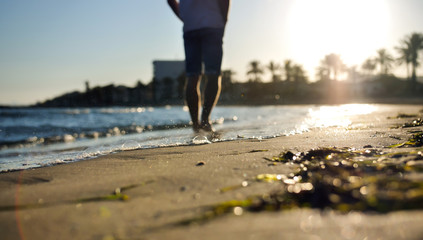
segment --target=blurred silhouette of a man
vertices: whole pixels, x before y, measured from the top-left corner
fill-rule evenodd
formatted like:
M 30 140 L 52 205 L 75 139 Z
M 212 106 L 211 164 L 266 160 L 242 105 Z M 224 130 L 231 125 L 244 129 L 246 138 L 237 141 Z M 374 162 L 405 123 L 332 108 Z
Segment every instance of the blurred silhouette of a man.
M 196 133 L 202 130 L 213 132 L 212 125 L 210 121 L 210 115 L 219 98 L 221 85 L 221 65 L 223 53 L 222 49 L 224 32 L 229 10 L 230 0 L 168 0 L 168 4 L 176 15 L 183 23 L 183 33 L 185 53 L 186 74 L 187 78 L 185 96 L 193 124 L 193 128 Z M 204 101 L 200 121 L 199 117 L 199 110 L 201 106 L 201 95 L 199 87 L 201 79 L 203 62 L 207 81 L 204 94 Z

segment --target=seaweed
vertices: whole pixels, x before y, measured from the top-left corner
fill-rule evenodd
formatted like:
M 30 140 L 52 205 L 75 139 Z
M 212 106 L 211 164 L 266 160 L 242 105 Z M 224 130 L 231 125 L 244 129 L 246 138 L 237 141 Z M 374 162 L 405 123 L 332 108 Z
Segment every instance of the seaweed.
M 74 200 L 65 201 L 52 203 L 45 203 L 44 201 L 40 201 L 36 203 L 24 204 L 20 205 L 0 206 L 0 212 L 3 211 L 21 210 L 48 207 L 63 204 L 77 204 L 90 202 L 107 201 L 126 201 L 130 199 L 128 195 L 122 193 L 125 191 L 148 184 L 155 182 L 153 180 L 149 180 L 138 184 L 134 184 L 121 187 L 117 188 L 110 194 L 106 195 L 87 198 L 82 198 Z
M 255 150 L 251 150 L 249 153 L 264 152 L 270 151 L 266 149 L 253 149 Z
M 78 199 L 74 202 L 80 203 L 89 202 L 104 201 L 108 201 L 119 200 L 124 201 L 129 200 L 129 196 L 125 194 L 122 194 L 120 188 L 117 188 L 113 193 L 108 195 L 95 197 L 89 198 L 84 198 Z
M 409 122 L 407 122 L 401 125 L 397 125 L 390 127 L 394 129 L 403 128 L 410 128 L 423 126 L 423 119 L 419 117 L 420 118 L 416 118 Z
M 292 160 L 295 160 L 296 158 L 295 154 L 289 151 L 286 152 L 282 154 L 282 153 L 277 156 L 270 158 L 272 159 L 266 158 L 264 158 L 265 160 L 273 162 L 288 162 Z
M 418 114 L 410 114 L 400 113 L 395 117 L 388 117 L 388 119 L 398 119 L 409 118 L 413 118 L 418 117 Z
M 370 210 L 382 212 L 398 209 L 416 208 L 423 208 L 423 183 L 403 179 L 403 174 L 409 171 L 422 171 L 418 167 L 410 168 L 416 164 L 399 164 L 395 162 L 386 160 L 390 157 L 374 149 L 359 150 L 351 149 L 321 148 L 298 154 L 295 160 L 299 165 L 294 172 L 294 177 L 288 178 L 277 175 L 259 175 L 257 179 L 268 181 L 282 181 L 285 186 L 282 191 L 275 192 L 260 201 L 262 206 L 254 206 L 254 209 L 269 209 L 269 204 L 275 209 L 280 209 L 289 200 L 287 206 L 321 208 L 330 208 L 342 211 L 361 210 Z M 393 200 L 402 200 L 396 202 Z
M 409 140 L 403 143 L 392 145 L 388 147 L 392 148 L 407 147 L 419 147 L 423 146 L 423 132 L 421 131 L 414 133 L 409 139 Z
M 249 182 L 248 181 L 244 181 L 240 184 L 224 187 L 218 190 L 220 193 L 224 193 L 230 191 L 236 190 L 241 188 L 249 186 Z
M 352 211 L 360 211 L 384 213 L 400 210 L 423 209 L 423 181 L 406 178 L 407 174 L 412 173 L 423 174 L 423 151 L 417 151 L 394 153 L 386 153 L 381 150 L 368 148 L 360 150 L 349 148 L 318 148 L 306 152 L 294 153 L 288 151 L 268 160 L 279 162 L 283 164 L 296 164 L 293 172 L 287 175 L 281 174 L 260 174 L 249 181 L 280 183 L 277 189 L 267 194 L 251 196 L 243 200 L 233 200 L 220 203 L 207 207 L 205 212 L 199 216 L 176 223 L 176 225 L 185 225 L 193 223 L 199 223 L 232 213 L 239 216 L 245 211 L 249 212 L 276 211 L 299 208 L 331 209 L 344 213 Z M 226 187 L 221 193 L 231 190 L 239 189 L 240 185 L 236 187 Z M 422 139 L 413 135 L 412 139 L 417 142 Z
M 415 119 L 412 121 L 408 123 L 404 123 L 402 126 L 402 128 L 407 128 L 416 127 L 423 126 L 423 120 L 422 118 L 419 118 Z

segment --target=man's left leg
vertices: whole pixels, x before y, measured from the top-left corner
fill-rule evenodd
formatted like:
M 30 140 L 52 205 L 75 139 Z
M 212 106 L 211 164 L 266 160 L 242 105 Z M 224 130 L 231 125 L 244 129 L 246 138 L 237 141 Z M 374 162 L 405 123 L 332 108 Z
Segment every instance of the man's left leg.
M 221 89 L 221 76 L 219 75 L 207 75 L 207 82 L 204 94 L 204 100 L 201 118 L 201 128 L 207 131 L 213 131 L 213 129 L 210 121 L 210 117 L 211 113 L 219 98 Z
M 193 75 L 195 76 L 191 76 L 187 77 L 185 91 L 185 99 L 189 109 L 191 119 L 193 124 L 193 128 L 194 132 L 198 132 L 199 131 L 201 127 L 199 123 L 199 110 L 201 105 L 201 101 L 200 99 L 201 97 L 199 87 L 201 79 L 201 75 Z

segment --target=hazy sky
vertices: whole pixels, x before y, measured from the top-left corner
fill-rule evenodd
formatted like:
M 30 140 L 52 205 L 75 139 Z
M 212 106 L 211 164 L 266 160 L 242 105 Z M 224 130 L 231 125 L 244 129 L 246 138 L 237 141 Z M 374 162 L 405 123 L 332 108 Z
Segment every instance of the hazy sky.
M 150 82 L 152 78 L 152 60 L 183 60 L 182 24 L 173 14 L 167 5 L 166 0 L 74 0 L 70 1 L 50 0 L 0 0 L 0 104 L 27 104 L 45 100 L 73 90 L 84 90 L 84 82 L 89 79 L 91 86 L 111 84 L 134 86 L 139 78 L 144 83 Z M 223 68 L 236 71 L 235 80 L 248 80 L 245 74 L 249 61 L 258 60 L 264 65 L 272 60 L 279 63 L 289 59 L 304 66 L 311 80 L 315 79 L 314 70 L 324 56 L 330 53 L 339 53 L 347 65 L 360 65 L 367 58 L 375 55 L 377 49 L 386 48 L 395 56 L 394 46 L 398 45 L 400 39 L 413 32 L 423 33 L 423 0 L 232 0 L 229 20 L 225 34 Z M 419 68 L 419 75 L 423 75 L 423 69 Z M 397 75 L 403 74 L 398 68 Z

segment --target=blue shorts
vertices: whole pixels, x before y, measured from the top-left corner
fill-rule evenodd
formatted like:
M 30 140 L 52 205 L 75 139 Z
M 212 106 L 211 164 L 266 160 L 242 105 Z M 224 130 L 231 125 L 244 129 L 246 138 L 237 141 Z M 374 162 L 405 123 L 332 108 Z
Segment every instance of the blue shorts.
M 184 33 L 185 60 L 186 70 L 186 76 L 196 76 L 202 74 L 202 63 L 204 63 L 205 73 L 207 75 L 220 75 L 221 71 L 221 67 L 223 52 L 222 46 L 223 42 L 224 29 L 218 28 L 205 28 L 197 30 L 189 31 Z

